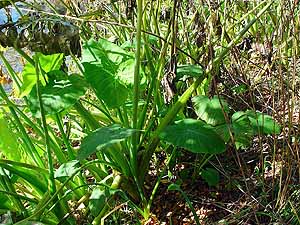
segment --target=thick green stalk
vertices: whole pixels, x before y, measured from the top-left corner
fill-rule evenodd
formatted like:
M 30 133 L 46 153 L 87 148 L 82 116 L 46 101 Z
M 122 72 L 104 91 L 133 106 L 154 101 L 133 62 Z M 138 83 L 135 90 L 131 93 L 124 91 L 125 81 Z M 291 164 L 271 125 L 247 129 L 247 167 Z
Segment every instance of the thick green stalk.
M 132 119 L 133 123 L 133 128 L 136 129 L 138 128 L 138 106 L 139 98 L 140 92 L 139 94 L 140 78 L 141 46 L 141 32 L 142 20 L 143 8 L 142 6 L 143 0 L 138 0 L 137 3 L 137 19 L 136 32 L 136 52 L 135 57 L 134 80 L 133 103 L 133 115 Z M 140 184 L 137 176 L 137 153 L 138 149 L 137 147 L 139 143 L 139 132 L 137 132 L 133 135 L 132 142 L 132 148 L 130 148 L 130 161 L 132 174 L 138 188 L 142 201 L 145 203 L 144 195 Z
M 133 128 L 137 130 L 138 122 L 138 107 L 139 95 L 140 75 L 140 64 L 141 58 L 140 60 L 141 54 L 141 35 L 142 15 L 142 0 L 138 0 L 137 3 L 137 26 L 136 31 L 137 29 L 136 36 L 136 50 L 135 59 L 134 78 L 134 82 L 133 103 L 133 116 L 132 121 L 133 119 Z M 131 153 L 131 163 L 135 171 L 137 167 L 136 164 L 137 147 L 138 141 L 137 139 L 138 135 L 135 135 L 133 139 L 133 147 Z
M 35 68 L 37 79 L 36 87 L 37 95 L 39 103 L 41 114 L 41 119 L 44 132 L 45 136 L 45 146 L 47 154 L 48 163 L 49 171 L 49 191 L 50 193 L 54 193 L 56 190 L 56 188 L 54 178 L 54 171 L 52 158 L 50 144 L 50 139 L 48 131 L 45 113 L 41 95 L 40 88 L 40 79 L 39 81 L 40 69 L 39 60 L 37 56 L 35 59 Z

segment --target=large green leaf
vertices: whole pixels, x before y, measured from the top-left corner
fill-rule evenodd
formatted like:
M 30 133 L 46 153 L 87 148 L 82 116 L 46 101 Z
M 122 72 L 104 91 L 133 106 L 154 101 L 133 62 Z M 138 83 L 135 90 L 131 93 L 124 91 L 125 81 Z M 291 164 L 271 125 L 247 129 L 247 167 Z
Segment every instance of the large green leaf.
M 102 64 L 104 67 L 109 66 L 117 65 L 125 61 L 129 58 L 132 58 L 132 55 L 128 53 L 123 49 L 117 45 L 105 39 L 100 39 L 96 41 L 92 39 L 87 42 L 83 44 L 82 61 L 83 62 L 93 63 L 98 64 Z
M 160 133 L 160 138 L 165 141 L 180 147 L 186 148 L 188 150 L 195 153 L 208 153 L 212 154 L 221 153 L 225 151 L 225 143 L 221 138 L 214 130 L 214 128 L 208 125 L 201 121 L 192 119 L 185 119 L 177 122 L 177 124 L 166 127 L 164 131 Z
M 84 76 L 93 88 L 98 98 L 102 100 L 111 108 L 119 107 L 125 103 L 131 91 L 131 87 L 134 81 L 134 57 L 118 46 L 104 39 L 100 39 L 98 42 L 91 40 L 87 42 L 83 45 L 83 55 L 82 64 L 84 68 Z
M 249 110 L 245 112 L 240 111 L 233 114 L 232 117 L 232 127 L 234 135 L 235 142 L 236 148 L 246 147 L 250 145 L 252 140 L 252 137 L 257 134 L 279 134 L 281 129 L 279 124 L 270 116 L 259 112 L 256 112 Z
M 94 131 L 86 137 L 83 140 L 79 150 L 77 158 L 81 160 L 86 158 L 95 152 L 107 147 L 111 146 L 113 144 L 118 143 L 133 135 L 135 131 L 135 130 L 131 129 L 123 128 L 118 125 L 111 125 L 113 126 L 100 128 Z
M 7 159 L 17 161 L 25 161 L 24 157 L 23 159 L 24 153 L 22 155 L 22 149 L 20 143 L 19 143 L 17 134 L 13 132 L 9 124 L 9 120 L 6 119 L 4 115 L 0 113 L 0 151 Z
M 87 88 L 87 84 L 83 78 L 77 74 L 73 74 L 69 76 L 60 71 L 52 71 L 49 75 L 49 81 L 45 86 L 41 86 L 40 90 L 43 104 L 44 108 L 46 114 L 54 114 L 67 109 L 72 106 L 77 102 L 79 98 L 85 94 Z M 36 91 L 37 90 L 33 89 L 29 96 L 28 101 L 29 99 L 29 105 L 30 109 L 34 116 L 39 117 L 40 115 L 40 108 L 39 103 Z
M 227 113 L 229 112 L 229 108 L 227 102 L 224 100 L 220 99 L 216 96 L 215 96 L 211 99 L 210 100 L 207 96 L 203 96 L 199 95 L 200 96 L 195 96 L 192 100 L 194 105 L 195 111 L 199 118 L 203 120 L 209 124 L 214 126 L 225 123 L 226 122 L 223 111 Z M 222 106 L 220 103 L 221 100 Z
M 28 63 L 27 63 L 24 68 L 22 73 L 22 77 L 23 83 L 21 87 L 21 92 L 20 97 L 23 97 L 28 95 L 31 91 L 33 87 L 36 83 L 37 82 L 37 78 L 35 68 L 32 64 Z M 38 57 L 41 68 L 47 73 L 53 70 L 57 70 L 61 67 L 63 60 L 64 55 L 62 54 L 44 55 L 40 53 L 36 53 L 35 58 Z M 41 81 L 43 85 L 45 85 L 45 81 L 41 77 Z
M 123 105 L 126 101 L 129 94 L 129 90 L 118 78 L 117 80 L 116 74 L 113 73 L 99 65 L 92 64 L 88 63 L 83 63 L 85 71 L 84 75 L 86 79 L 94 89 L 96 94 L 98 98 L 103 100 L 107 105 L 108 107 L 113 108 Z

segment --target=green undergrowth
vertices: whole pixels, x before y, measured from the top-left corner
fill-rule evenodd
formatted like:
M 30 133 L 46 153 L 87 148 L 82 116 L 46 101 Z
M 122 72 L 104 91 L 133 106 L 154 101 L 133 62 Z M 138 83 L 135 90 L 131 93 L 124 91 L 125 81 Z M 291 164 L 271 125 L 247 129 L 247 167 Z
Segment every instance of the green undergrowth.
M 0 28 L 1 60 L 2 64 L 0 94 L 1 105 L 0 114 L 0 211 L 2 224 L 160 224 L 166 219 L 170 225 L 181 219 L 175 216 L 167 216 L 164 210 L 157 210 L 158 200 L 166 196 L 165 202 L 178 200 L 178 207 L 185 204 L 184 214 L 191 224 L 237 224 L 239 220 L 246 224 L 299 224 L 298 161 L 298 69 L 299 5 L 290 1 L 149 1 L 145 0 L 127 1 L 62 1 L 44 1 L 42 5 L 35 3 L 3 3 L 0 7 L 7 6 L 19 14 L 19 19 Z M 11 58 L 7 59 L 5 44 L 13 46 L 16 53 L 21 56 L 23 65 L 20 74 L 12 65 Z M 25 47 L 30 41 L 38 39 L 44 44 L 40 51 L 28 52 Z M 80 36 L 80 51 L 72 46 L 69 31 Z M 43 42 L 49 35 L 60 39 L 56 44 Z M 211 197 L 211 202 L 203 204 L 196 198 L 201 196 L 205 199 Z M 13 86 L 13 92 L 9 93 L 3 88 L 8 84 Z M 13 43 L 7 41 L 13 31 L 16 38 Z M 224 194 L 228 203 L 217 197 Z M 39 16 L 32 22 L 33 17 L 31 10 Z M 204 208 L 209 204 L 213 205 L 212 209 Z

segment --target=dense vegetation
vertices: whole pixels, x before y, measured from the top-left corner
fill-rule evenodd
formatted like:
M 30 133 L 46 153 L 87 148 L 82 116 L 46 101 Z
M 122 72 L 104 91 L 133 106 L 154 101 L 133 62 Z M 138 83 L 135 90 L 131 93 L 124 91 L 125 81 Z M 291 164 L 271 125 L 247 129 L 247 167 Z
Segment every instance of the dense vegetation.
M 2 224 L 233 224 L 300 224 L 298 126 L 300 113 L 299 106 L 299 5 L 297 0 L 252 1 L 208 0 L 158 1 L 148 0 L 108 1 L 102 0 L 12 1 L 0 1 L 1 13 L 7 12 L 0 24 L 1 63 L 0 108 L 0 211 Z

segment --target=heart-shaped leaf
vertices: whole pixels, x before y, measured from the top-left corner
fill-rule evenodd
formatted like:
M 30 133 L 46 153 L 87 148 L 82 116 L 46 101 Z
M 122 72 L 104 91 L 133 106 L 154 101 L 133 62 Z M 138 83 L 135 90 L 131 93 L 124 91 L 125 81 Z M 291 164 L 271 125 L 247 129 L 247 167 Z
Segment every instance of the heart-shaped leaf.
M 199 118 L 203 120 L 207 123 L 213 126 L 214 126 L 225 123 L 226 122 L 223 111 L 227 113 L 229 112 L 229 107 L 226 101 L 221 99 L 220 99 L 216 96 L 211 99 L 210 99 L 206 96 L 199 95 L 199 96 L 194 97 L 192 100 L 194 105 L 195 111 Z M 221 100 L 222 106 L 220 103 Z
M 208 125 L 201 121 L 192 119 L 185 119 L 178 122 L 174 125 L 171 125 L 165 128 L 159 135 L 161 139 L 177 146 L 185 148 L 190 151 L 196 153 L 207 153 L 212 154 L 221 153 L 225 151 L 225 143 L 221 138 L 214 130 L 214 128 Z
M 86 158 L 95 152 L 100 150 L 113 144 L 118 143 L 133 135 L 135 131 L 135 130 L 131 129 L 123 128 L 116 124 L 109 127 L 106 127 L 100 128 L 94 131 L 86 137 L 83 140 L 79 150 L 77 158 L 81 160 Z
M 84 75 L 86 79 L 90 84 L 93 88 L 98 98 L 102 100 L 106 103 L 108 107 L 113 108 L 119 107 L 125 103 L 129 94 L 129 91 L 125 85 L 118 79 L 117 80 L 116 74 L 112 73 L 108 69 L 103 67 L 99 65 L 87 63 L 83 63 L 85 71 Z
M 93 88 L 98 98 L 104 101 L 109 108 L 115 108 L 124 105 L 131 91 L 131 87 L 134 81 L 134 66 L 135 64 L 134 57 L 118 46 L 104 39 L 100 39 L 98 42 L 91 40 L 84 44 L 83 49 L 83 55 L 82 64 L 84 68 L 84 76 Z

